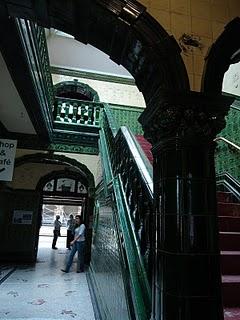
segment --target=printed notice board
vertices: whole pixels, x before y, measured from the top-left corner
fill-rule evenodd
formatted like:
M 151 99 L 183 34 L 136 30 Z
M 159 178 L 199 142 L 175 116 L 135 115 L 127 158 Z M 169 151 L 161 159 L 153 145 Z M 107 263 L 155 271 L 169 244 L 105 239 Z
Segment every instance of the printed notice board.
M 0 138 L 0 181 L 12 181 L 13 172 L 14 166 L 15 154 L 16 152 L 17 140 L 13 140 L 3 139 Z
M 14 210 L 13 215 L 12 223 L 15 224 L 32 224 L 32 222 L 33 212 L 31 211 L 18 210 Z

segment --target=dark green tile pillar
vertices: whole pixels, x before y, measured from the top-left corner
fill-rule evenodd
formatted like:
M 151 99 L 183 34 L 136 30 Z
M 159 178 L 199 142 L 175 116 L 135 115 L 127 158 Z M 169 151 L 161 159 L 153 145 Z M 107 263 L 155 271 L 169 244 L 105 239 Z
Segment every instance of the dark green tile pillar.
M 216 210 L 216 191 L 214 161 L 214 154 L 215 144 L 213 140 L 217 134 L 225 125 L 224 117 L 231 102 L 227 97 L 207 97 L 200 93 L 191 92 L 185 95 L 160 94 L 157 100 L 152 102 L 146 109 L 139 119 L 143 127 L 146 138 L 153 144 L 154 163 L 153 167 L 154 179 L 155 217 L 154 240 L 155 254 L 153 270 L 152 297 L 153 295 L 152 320 L 223 320 L 223 311 L 221 297 L 221 283 L 217 217 Z

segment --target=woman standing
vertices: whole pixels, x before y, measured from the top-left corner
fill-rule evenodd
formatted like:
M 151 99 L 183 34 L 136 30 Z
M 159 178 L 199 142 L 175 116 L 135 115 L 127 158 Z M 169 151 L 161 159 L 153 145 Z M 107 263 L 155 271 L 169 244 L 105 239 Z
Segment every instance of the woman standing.
M 69 244 L 73 246 L 72 247 L 68 260 L 66 267 L 66 269 L 61 269 L 61 271 L 68 273 L 72 264 L 75 253 L 78 251 L 77 271 L 77 273 L 82 272 L 84 272 L 84 262 L 85 236 L 85 232 L 86 228 L 84 223 L 83 223 L 80 215 L 76 215 L 75 219 L 76 223 L 76 225 L 73 242 L 72 240 Z
M 75 218 L 74 220 L 72 213 L 71 215 L 70 213 L 69 218 L 67 221 L 67 233 L 66 248 L 71 249 L 70 247 L 70 243 L 74 238 L 75 221 Z

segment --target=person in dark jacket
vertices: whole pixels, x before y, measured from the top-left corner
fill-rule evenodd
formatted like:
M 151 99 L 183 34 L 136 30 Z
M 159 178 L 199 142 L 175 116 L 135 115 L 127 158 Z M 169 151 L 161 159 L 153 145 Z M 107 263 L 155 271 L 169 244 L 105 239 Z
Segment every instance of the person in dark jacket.
M 59 249 L 56 247 L 56 243 L 57 241 L 59 235 L 60 237 L 60 231 L 61 227 L 60 216 L 58 215 L 56 215 L 56 218 L 54 222 L 54 226 L 53 235 L 54 235 L 52 245 L 52 249 Z
M 70 243 L 74 238 L 75 222 L 75 220 L 72 213 L 71 215 L 70 213 L 69 218 L 67 221 L 67 231 L 66 248 L 71 249 L 70 247 Z

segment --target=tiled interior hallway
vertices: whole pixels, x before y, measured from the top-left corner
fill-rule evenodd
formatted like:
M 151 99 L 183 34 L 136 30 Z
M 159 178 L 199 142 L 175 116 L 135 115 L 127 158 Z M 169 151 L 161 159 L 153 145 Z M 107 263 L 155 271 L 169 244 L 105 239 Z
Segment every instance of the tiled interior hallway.
M 94 313 L 87 281 L 85 273 L 76 273 L 76 260 L 73 264 L 71 272 L 67 274 L 61 272 L 60 269 L 64 267 L 67 256 L 69 252 L 65 247 L 66 237 L 59 237 L 57 244 L 58 250 L 52 250 L 51 245 L 52 237 L 48 237 L 42 236 L 40 239 L 37 263 L 32 265 L 16 265 L 15 268 L 11 266 L 1 266 L 0 273 L 0 319 L 15 319 L 19 320 L 26 319 L 42 320 L 59 319 L 68 319 L 95 320 Z

